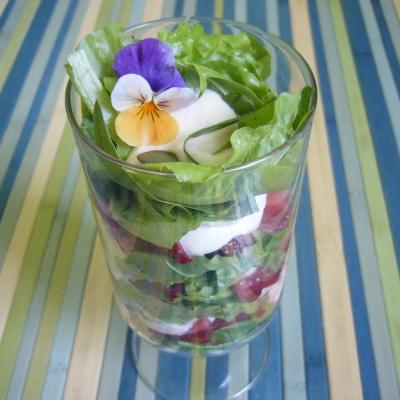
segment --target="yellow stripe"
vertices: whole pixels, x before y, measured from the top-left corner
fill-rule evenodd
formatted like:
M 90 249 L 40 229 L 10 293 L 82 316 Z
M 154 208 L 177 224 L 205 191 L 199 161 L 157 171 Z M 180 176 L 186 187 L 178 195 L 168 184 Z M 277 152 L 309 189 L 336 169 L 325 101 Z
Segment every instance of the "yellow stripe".
M 215 0 L 214 12 L 214 16 L 217 18 L 222 18 L 223 16 L 224 4 L 224 0 Z M 233 6 L 232 4 L 231 6 Z
M 158 19 L 162 17 L 163 10 L 164 6 L 164 0 L 155 0 L 151 1 L 147 1 L 145 2 L 145 6 L 143 14 L 143 21 L 148 21 Z
M 397 15 L 398 20 L 400 21 L 400 0 L 393 0 L 393 4 L 395 8 Z
M 0 89 L 2 88 L 7 77 L 13 64 L 24 39 L 34 17 L 39 4 L 41 0 L 30 0 L 24 7 L 23 12 L 21 16 L 18 20 L 17 24 L 13 30 L 13 33 L 11 37 L 7 42 L 7 46 L 0 60 Z
M 359 155 L 359 159 L 362 173 L 377 256 L 388 323 L 396 365 L 398 378 L 400 381 L 400 316 L 399 312 L 400 306 L 400 282 L 395 252 L 383 190 L 380 179 L 370 128 L 353 58 L 340 1 L 332 0 L 330 4 L 336 38 L 340 45 L 338 49 L 341 62 L 345 72 L 344 77 L 355 134 Z
M 66 384 L 64 399 L 95 399 L 102 365 L 103 356 L 107 335 L 107 331 L 112 301 L 112 287 L 100 241 L 97 236 L 95 243 L 87 284 L 86 284 L 79 322 Z
M 193 357 L 191 365 L 190 393 L 189 400 L 204 400 L 205 396 L 205 392 L 206 368 L 206 359 L 202 357 Z
M 0 16 L 1 16 L 6 6 L 7 2 L 7 0 L 0 0 Z
M 318 270 L 324 326 L 330 392 L 332 399 L 362 399 L 362 392 L 351 306 L 338 212 L 326 127 L 324 121 L 324 109 L 321 97 L 315 115 L 313 132 L 311 138 L 308 159 L 308 168 L 312 206 L 313 222 L 315 234 Z M 318 77 L 313 48 L 307 4 L 307 0 L 290 0 L 293 34 L 295 46 L 309 63 L 318 81 Z
M 48 128 L 46 132 L 40 155 L 37 163 L 18 219 L 0 274 L 0 293 L 3 295 L 0 303 L 0 339 L 2 337 L 16 288 L 23 261 L 32 231 L 35 219 L 43 194 L 45 190 L 55 157 L 65 126 L 66 120 L 64 102 L 64 96 L 66 81 L 65 80 L 60 93 Z M 82 23 L 78 38 L 83 36 L 90 32 L 95 24 L 95 20 L 102 1 L 100 0 L 92 0 L 87 9 L 86 15 Z M 14 251 L 18 248 L 18 252 Z

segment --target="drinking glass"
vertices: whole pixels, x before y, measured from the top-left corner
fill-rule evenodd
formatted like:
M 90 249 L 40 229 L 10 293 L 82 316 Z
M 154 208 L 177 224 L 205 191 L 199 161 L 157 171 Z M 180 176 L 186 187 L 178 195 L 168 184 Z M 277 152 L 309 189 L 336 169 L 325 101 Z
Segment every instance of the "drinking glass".
M 287 142 L 260 158 L 242 165 L 225 169 L 222 173 L 198 183 L 180 182 L 173 173 L 150 170 L 115 158 L 98 147 L 82 131 L 79 98 L 69 82 L 66 92 L 66 108 L 87 182 L 89 195 L 109 268 L 116 300 L 122 313 L 135 335 L 132 344 L 133 354 L 139 375 L 154 391 L 168 399 L 180 399 L 181 393 L 174 393 L 174 385 L 159 385 L 154 379 L 154 374 L 139 355 L 138 343 L 144 340 L 143 346 L 176 358 L 176 364 L 201 360 L 207 363 L 219 357 L 232 357 L 266 328 L 278 306 L 286 272 L 287 261 L 300 195 L 312 119 L 312 113 L 301 129 Z M 290 91 L 298 92 L 308 85 L 316 91 L 314 77 L 308 65 L 297 51 L 277 37 L 240 22 L 216 19 L 194 18 L 190 21 L 202 24 L 206 31 L 230 33 L 248 32 L 270 51 L 272 59 L 272 71 L 267 83 L 276 92 Z M 234 397 L 250 388 L 265 367 L 268 356 L 268 341 L 263 341 L 259 351 L 263 354 L 259 363 L 233 391 L 229 369 L 208 387 L 208 398 Z M 125 40 L 153 37 L 162 29 L 174 29 L 183 19 L 173 18 L 144 23 L 128 29 L 125 33 Z M 205 255 L 190 255 L 186 247 L 195 246 L 198 240 L 209 250 Z M 316 94 L 311 107 L 315 108 Z M 186 379 L 175 375 L 174 379 Z

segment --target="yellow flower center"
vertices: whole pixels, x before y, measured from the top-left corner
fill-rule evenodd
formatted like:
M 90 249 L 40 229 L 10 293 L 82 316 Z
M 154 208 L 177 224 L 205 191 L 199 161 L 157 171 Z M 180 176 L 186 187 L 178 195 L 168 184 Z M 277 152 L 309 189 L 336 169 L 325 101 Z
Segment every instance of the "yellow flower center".
M 115 123 L 116 131 L 118 135 L 123 141 L 132 146 L 153 145 L 161 145 L 170 142 L 176 138 L 179 129 L 177 121 L 167 112 L 159 109 L 155 103 L 152 101 L 142 105 L 134 107 L 126 111 L 120 113 L 117 117 Z

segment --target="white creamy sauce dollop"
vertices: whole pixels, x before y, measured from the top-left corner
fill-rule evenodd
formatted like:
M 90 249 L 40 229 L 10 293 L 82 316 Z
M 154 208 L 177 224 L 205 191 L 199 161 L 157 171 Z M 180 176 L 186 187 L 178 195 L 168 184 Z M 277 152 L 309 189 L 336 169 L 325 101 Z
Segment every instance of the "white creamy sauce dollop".
M 179 129 L 177 137 L 172 141 L 166 144 L 157 146 L 144 146 L 136 147 L 129 156 L 127 161 L 134 164 L 141 164 L 137 157 L 139 154 L 154 150 L 162 150 L 171 152 L 176 154 L 180 161 L 188 161 L 189 159 L 184 151 L 184 143 L 187 137 L 198 130 L 211 126 L 235 117 L 236 115 L 233 109 L 223 100 L 219 94 L 211 90 L 207 89 L 194 103 L 170 114 L 178 121 Z
M 261 221 L 264 209 L 266 204 L 267 194 L 263 194 L 255 197 L 256 202 L 259 209 L 258 211 L 252 214 L 233 221 L 226 221 L 204 222 L 196 229 L 188 232 L 181 238 L 180 243 L 190 256 L 201 256 L 215 251 L 221 248 L 236 236 L 250 233 L 257 229 Z

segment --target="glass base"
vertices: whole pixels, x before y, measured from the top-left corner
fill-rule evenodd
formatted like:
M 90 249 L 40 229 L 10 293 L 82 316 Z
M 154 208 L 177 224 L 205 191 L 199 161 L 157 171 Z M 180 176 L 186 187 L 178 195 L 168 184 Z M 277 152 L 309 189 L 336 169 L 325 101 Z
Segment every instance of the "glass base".
M 263 373 L 268 363 L 269 355 L 269 333 L 267 328 L 249 342 L 232 350 L 228 354 L 201 356 L 180 352 L 169 352 L 156 347 L 141 338 L 133 331 L 131 347 L 135 367 L 139 378 L 150 390 L 165 400 L 182 400 L 186 393 L 192 398 L 197 398 L 191 396 L 203 392 L 205 400 L 236 399 L 251 388 Z M 250 366 L 250 351 L 252 344 L 256 349 L 258 356 L 253 358 Z M 158 369 L 153 368 L 158 364 Z

